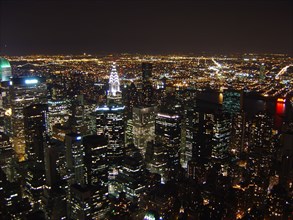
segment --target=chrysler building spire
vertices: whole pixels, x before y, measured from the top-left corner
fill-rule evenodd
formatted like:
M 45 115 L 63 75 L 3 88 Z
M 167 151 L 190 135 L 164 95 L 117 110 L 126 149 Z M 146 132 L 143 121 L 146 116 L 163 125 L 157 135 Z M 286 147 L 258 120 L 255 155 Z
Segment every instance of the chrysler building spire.
M 107 103 L 121 104 L 122 102 L 122 95 L 120 89 L 120 83 L 118 73 L 116 68 L 116 64 L 114 61 L 112 67 L 110 74 L 109 81 L 109 87 L 107 99 Z
M 116 63 L 114 62 L 112 66 L 111 73 L 110 71 L 109 86 L 109 93 L 107 93 L 111 96 L 117 96 L 117 92 L 120 92 L 120 85 L 118 73 L 116 67 Z

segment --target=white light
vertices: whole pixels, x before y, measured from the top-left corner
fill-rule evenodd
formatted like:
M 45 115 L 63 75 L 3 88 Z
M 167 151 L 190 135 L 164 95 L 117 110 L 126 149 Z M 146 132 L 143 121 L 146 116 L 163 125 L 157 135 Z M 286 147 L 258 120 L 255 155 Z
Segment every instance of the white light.
M 76 137 L 76 140 L 81 140 L 81 136 L 77 136 L 79 137 Z
M 115 107 L 110 110 L 112 110 L 116 111 L 125 109 L 125 106 L 121 107 Z
M 36 79 L 27 79 L 26 81 L 25 79 L 25 84 L 34 84 L 38 83 L 38 80 Z
M 158 113 L 159 118 L 160 117 L 169 118 L 173 119 L 178 118 L 180 117 L 177 115 L 172 115 L 174 116 L 170 115 L 162 114 Z
M 106 111 L 110 109 L 107 107 L 98 107 L 94 110 L 98 111 L 98 110 L 102 111 Z

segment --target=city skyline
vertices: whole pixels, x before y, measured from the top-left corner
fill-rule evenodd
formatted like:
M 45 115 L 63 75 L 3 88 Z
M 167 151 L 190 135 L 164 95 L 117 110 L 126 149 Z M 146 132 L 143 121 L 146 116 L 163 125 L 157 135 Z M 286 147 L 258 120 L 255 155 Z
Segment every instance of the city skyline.
M 164 220 L 175 219 L 183 220 L 196 219 L 200 220 L 229 219 L 288 219 L 292 216 L 293 170 L 293 97 L 292 58 L 282 55 L 269 55 L 263 56 L 251 54 L 235 56 L 151 56 L 122 54 L 113 61 L 114 56 L 20 56 L 0 59 L 1 92 L 0 103 L 0 216 L 9 219 L 78 219 L 82 220 L 95 219 L 113 220 L 118 219 Z
M 215 53 L 219 54 L 242 53 L 281 53 L 292 55 L 293 49 L 292 41 L 293 37 L 293 18 L 291 1 L 212 1 L 159 1 L 85 1 L 5 1 L 0 2 L 0 55 L 57 54 L 75 54 L 90 53 L 94 54 L 119 53 L 165 54 L 172 53 Z
M 29 219 L 48 220 L 54 219 L 83 220 L 99 219 L 112 220 L 205 220 L 292 219 L 293 207 L 293 2 L 286 0 L 241 0 L 237 1 L 227 0 L 161 0 L 120 0 L 61 0 L 0 0 L 0 219 L 25 220 Z

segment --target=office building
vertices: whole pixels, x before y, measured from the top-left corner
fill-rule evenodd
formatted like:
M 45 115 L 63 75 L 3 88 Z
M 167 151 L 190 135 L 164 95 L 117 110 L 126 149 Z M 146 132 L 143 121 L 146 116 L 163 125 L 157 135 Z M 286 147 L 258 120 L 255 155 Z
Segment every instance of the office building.
M 195 148 L 196 142 L 196 136 L 198 133 L 198 126 L 197 126 L 199 122 L 199 113 L 194 109 L 196 108 L 189 108 L 185 110 L 185 123 L 183 127 L 185 131 L 185 144 L 184 143 L 185 148 L 183 152 L 184 156 L 183 161 L 184 167 L 187 167 L 188 161 L 190 161 L 192 158 L 193 152 L 193 148 Z M 184 137 L 184 136 L 182 137 L 183 139 Z
M 25 139 L 27 159 L 31 162 L 34 163 L 44 163 L 44 146 L 46 142 L 46 128 L 47 120 L 46 122 L 47 110 L 47 105 L 41 104 L 34 104 L 36 105 L 31 105 L 23 109 L 24 119 L 24 127 Z
M 142 80 L 143 82 L 150 81 L 152 77 L 152 71 L 153 67 L 151 63 L 142 63 Z
M 158 174 L 160 175 L 161 183 L 166 183 L 168 179 L 169 181 L 169 176 L 170 166 L 169 168 L 170 160 L 168 150 L 165 146 L 162 145 L 162 143 L 153 142 L 149 142 L 147 147 L 146 154 L 146 161 L 148 170 L 152 173 Z
M 96 108 L 96 115 L 97 135 L 105 135 L 108 139 L 108 156 L 109 164 L 112 165 L 116 164 L 120 164 L 123 156 L 124 143 L 125 139 L 125 129 L 124 112 L 125 106 L 117 105 L 111 105 L 107 106 L 101 106 Z
M 66 162 L 68 173 L 69 178 L 70 177 L 69 181 L 70 185 L 75 183 L 80 185 L 84 185 L 85 181 L 85 163 L 84 159 L 85 151 L 84 146 L 82 141 L 82 137 L 78 134 L 74 133 L 70 133 L 65 136 L 65 144 L 66 154 L 65 159 L 66 157 Z
M 232 116 L 240 112 L 243 108 L 243 91 L 227 90 L 225 90 L 223 96 L 223 101 L 222 105 L 223 107 L 223 111 L 228 113 L 232 115 Z
M 34 104 L 47 104 L 47 88 L 46 83 L 44 78 L 38 77 L 20 77 L 18 78 L 13 78 L 8 82 L 2 82 L 2 97 L 4 116 L 4 132 L 12 138 L 12 144 L 15 151 L 19 157 L 19 160 L 25 160 L 25 142 L 24 121 L 24 117 L 23 110 L 24 108 Z
M 53 127 L 58 124 L 63 125 L 68 121 L 69 117 L 72 113 L 70 108 L 71 104 L 70 100 L 52 100 L 52 99 L 48 101 L 48 122 L 47 127 L 48 125 L 48 131 L 49 135 L 52 135 L 53 133 Z
M 135 146 L 139 149 L 143 157 L 145 156 L 146 149 L 147 145 L 147 141 L 148 142 L 155 140 L 155 122 L 157 111 L 157 107 L 155 106 L 139 106 L 133 108 L 133 138 L 133 142 Z
M 161 143 L 162 143 L 165 148 L 167 149 L 169 157 L 169 163 L 170 169 L 172 166 L 172 169 L 180 164 L 179 157 L 180 159 L 181 135 L 181 117 L 177 114 L 166 112 L 159 112 L 156 117 L 155 124 L 155 128 L 156 142 Z
M 228 155 L 228 151 L 230 142 L 231 130 L 231 123 L 229 115 L 225 114 L 226 113 L 219 112 L 214 115 L 212 139 L 212 152 L 211 157 L 217 159 L 223 159 L 227 157 Z
M 108 140 L 105 136 L 101 135 L 91 135 L 83 137 L 83 141 L 85 149 L 85 165 L 87 172 L 87 178 L 86 183 L 92 187 L 92 213 L 93 217 L 99 218 L 103 218 L 108 209 L 109 209 L 107 196 L 108 190 L 108 159 L 107 155 L 108 147 Z
M 5 81 L 9 81 L 11 76 L 12 76 L 11 71 L 11 66 L 8 60 L 4 58 L 0 58 L 0 78 L 2 82 Z

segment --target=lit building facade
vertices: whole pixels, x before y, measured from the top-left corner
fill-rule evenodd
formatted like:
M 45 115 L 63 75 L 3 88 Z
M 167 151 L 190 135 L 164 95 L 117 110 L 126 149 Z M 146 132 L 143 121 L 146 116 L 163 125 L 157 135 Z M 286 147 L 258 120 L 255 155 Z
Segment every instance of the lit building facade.
M 92 187 L 92 205 L 91 209 L 92 209 L 91 213 L 94 218 L 103 218 L 105 214 L 108 209 L 108 201 L 107 197 L 108 189 L 108 159 L 107 155 L 108 147 L 108 140 L 105 136 L 101 135 L 90 135 L 84 137 L 83 141 L 85 149 L 85 165 L 87 172 L 87 178 L 86 183 Z
M 178 114 L 168 113 L 161 113 L 161 112 L 157 114 L 155 122 L 155 128 L 156 142 L 162 143 L 165 148 L 167 149 L 169 157 L 169 166 L 172 167 L 178 166 L 180 162 L 179 160 L 180 156 L 181 138 L 181 118 Z
M 57 124 L 63 125 L 68 121 L 70 114 L 71 116 L 70 104 L 70 100 L 49 100 L 48 103 L 48 132 L 51 136 L 53 133 L 53 127 Z
M 135 145 L 140 151 L 144 158 L 144 156 L 146 151 L 147 143 L 148 142 L 154 140 L 155 140 L 155 122 L 157 110 L 157 106 L 142 106 L 138 107 L 134 107 L 133 110 L 133 142 Z
M 124 112 L 125 106 L 113 105 L 107 106 L 96 107 L 96 115 L 97 135 L 105 135 L 108 139 L 108 152 L 107 157 L 108 155 L 109 164 L 120 164 L 123 156 L 124 143 L 125 139 L 125 129 Z
M 44 146 L 46 142 L 46 127 L 47 123 L 46 119 L 47 113 L 47 105 L 41 104 L 37 104 L 35 105 L 31 105 L 27 107 L 24 108 L 24 128 L 26 149 L 27 159 L 30 161 L 34 163 L 42 163 L 43 165 L 44 159 Z
M 46 83 L 44 78 L 38 77 L 22 77 L 20 78 L 12 78 L 11 81 L 2 83 L 2 96 L 4 115 L 4 132 L 12 138 L 12 145 L 20 160 L 25 160 L 25 142 L 24 121 L 24 117 L 23 110 L 24 108 L 34 104 L 47 104 L 47 88 Z
M 84 162 L 85 151 L 84 146 L 82 141 L 82 137 L 78 134 L 74 133 L 70 133 L 65 136 L 65 142 L 66 154 L 65 159 L 66 157 L 66 163 L 68 172 L 68 176 L 70 176 L 69 183 L 73 184 L 74 183 L 81 185 L 84 185 L 85 181 L 85 160 Z
M 132 144 L 133 149 L 131 155 L 129 156 L 125 156 L 124 159 L 123 164 L 120 169 L 115 181 L 116 187 L 115 186 L 116 193 L 115 191 L 116 194 L 120 193 L 125 192 L 126 196 L 129 200 L 136 201 L 138 201 L 140 194 L 144 192 L 145 188 L 145 168 L 143 163 L 143 159 L 138 149 L 133 145 Z
M 108 92 L 107 101 L 108 103 L 112 103 L 121 104 L 122 98 L 122 97 L 120 89 L 120 82 L 118 73 L 116 67 L 116 63 L 113 63 L 110 74 L 109 81 L 109 88 Z
M 221 113 L 216 113 L 214 116 L 213 126 L 212 145 L 212 152 L 211 157 L 217 159 L 223 159 L 228 156 L 228 152 L 230 140 L 231 132 L 231 125 L 230 116 L 224 113 L 220 112 Z
M 198 127 L 196 126 L 199 122 L 199 114 L 194 108 L 190 108 L 186 110 L 185 111 L 185 127 L 184 125 L 185 131 L 185 142 L 184 159 L 183 159 L 185 167 L 187 167 L 187 163 L 192 159 L 193 151 L 193 149 L 196 143 L 196 136 L 198 132 Z
M 223 96 L 223 104 L 222 102 L 223 107 L 223 111 L 231 114 L 232 115 L 233 115 L 240 112 L 243 107 L 243 91 L 225 90 Z
M 44 148 L 46 144 L 46 123 L 47 105 L 41 104 L 34 104 L 36 105 L 31 105 L 23 109 L 24 119 L 24 128 L 26 149 L 27 161 L 27 172 L 25 178 L 25 191 L 34 209 L 39 209 L 44 188 L 45 184 L 45 176 L 44 153 Z
M 0 77 L 1 81 L 9 81 L 11 76 L 12 76 L 11 71 L 11 66 L 8 60 L 4 58 L 0 58 Z

